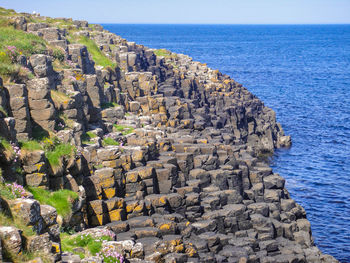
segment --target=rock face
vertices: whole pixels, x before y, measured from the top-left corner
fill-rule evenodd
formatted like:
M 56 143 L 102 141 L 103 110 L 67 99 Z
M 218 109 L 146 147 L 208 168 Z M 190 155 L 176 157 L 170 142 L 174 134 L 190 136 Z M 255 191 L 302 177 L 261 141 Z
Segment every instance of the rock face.
M 19 219 L 27 228 L 32 230 L 32 234 L 24 233 L 22 230 L 12 226 L 0 226 L 0 252 L 3 251 L 4 255 L 9 253 L 14 255 L 25 252 L 35 252 L 39 251 L 43 254 L 49 254 L 48 258 L 54 262 L 59 260 L 61 258 L 60 243 L 60 235 L 59 226 L 56 221 L 57 215 L 56 209 L 47 205 L 40 205 L 38 201 L 31 199 L 16 199 L 5 202 L 3 199 L 2 203 L 7 209 L 6 213 L 10 217 Z M 0 253 L 0 260 L 2 257 L 2 253 Z
M 98 27 L 89 27 L 85 21 L 74 21 L 74 32 L 43 23 L 29 24 L 17 19 L 16 27 L 41 35 L 45 39 L 63 48 L 69 68 L 56 72 L 52 66 L 52 57 L 45 55 L 33 55 L 29 59 L 34 78 L 22 84 L 5 85 L 8 92 L 0 93 L 0 104 L 11 112 L 15 123 L 0 115 L 0 123 L 8 123 L 2 135 L 8 138 L 15 136 L 19 139 L 30 138 L 33 126 L 37 126 L 56 135 L 64 142 L 76 145 L 79 153 L 69 160 L 65 160 L 59 170 L 50 168 L 43 151 L 31 152 L 23 162 L 25 184 L 50 189 L 70 189 L 79 193 L 81 198 L 74 208 L 74 214 L 69 224 L 79 230 L 89 227 L 105 226 L 117 235 L 116 241 L 109 243 L 132 262 L 336 262 L 334 258 L 322 254 L 314 244 L 305 210 L 290 197 L 283 178 L 274 172 L 259 155 L 273 152 L 276 147 L 291 146 L 291 138 L 285 135 L 272 110 L 241 85 L 228 77 L 186 56 L 168 52 L 165 56 L 157 56 L 152 49 L 125 40 Z M 30 241 L 30 248 L 45 250 L 49 242 L 58 242 L 55 211 L 46 206 L 41 206 L 41 217 L 33 217 L 38 206 L 33 200 L 21 204 L 13 203 L 12 208 L 28 214 L 28 223 L 44 234 Z M 105 68 L 95 64 L 86 46 L 67 42 L 67 35 L 85 36 L 95 42 L 103 55 L 118 66 Z M 62 262 L 80 262 L 80 258 L 64 253 Z M 64 121 L 65 130 L 57 129 L 56 121 Z M 90 141 L 82 140 L 89 130 Z M 57 100 L 57 94 L 63 94 L 64 100 Z M 92 258 L 82 262 L 100 262 Z

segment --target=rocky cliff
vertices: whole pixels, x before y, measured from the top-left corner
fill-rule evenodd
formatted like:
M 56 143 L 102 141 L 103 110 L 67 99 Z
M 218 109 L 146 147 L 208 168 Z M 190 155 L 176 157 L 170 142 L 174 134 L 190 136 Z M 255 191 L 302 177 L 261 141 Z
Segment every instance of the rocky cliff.
M 70 253 L 60 250 L 59 225 L 94 235 L 100 231 L 110 230 L 116 235 L 108 244 L 131 262 L 337 262 L 331 256 L 323 255 L 313 243 L 310 225 L 303 208 L 292 199 L 284 186 L 286 181 L 271 169 L 261 156 L 273 152 L 276 147 L 288 147 L 291 143 L 290 137 L 285 135 L 272 110 L 246 89 L 229 77 L 198 62 L 194 62 L 190 57 L 163 50 L 155 50 L 130 42 L 95 25 L 69 19 L 54 19 L 37 15 L 21 14 L 1 9 L 3 30 L 16 30 L 26 38 L 31 35 L 32 46 L 41 48 L 22 48 L 18 45 L 4 46 L 3 56 L 8 58 L 15 67 L 3 71 L 0 92 L 0 136 L 21 148 L 21 154 L 8 154 L 4 146 L 0 158 L 4 181 L 19 183 L 25 186 L 50 190 L 69 189 L 79 194 L 69 218 L 58 218 L 53 207 L 41 205 L 33 199 L 4 201 L 13 215 L 21 208 L 22 213 L 38 215 L 26 224 L 35 228 L 40 245 L 33 245 L 32 250 L 42 250 L 51 255 L 50 261 L 80 262 L 79 248 Z M 11 249 L 16 253 L 21 252 L 21 232 L 15 227 L 0 227 L 0 236 L 5 249 Z M 102 257 L 91 255 L 82 262 L 102 262 Z M 14 248 L 6 241 L 11 233 L 19 245 Z

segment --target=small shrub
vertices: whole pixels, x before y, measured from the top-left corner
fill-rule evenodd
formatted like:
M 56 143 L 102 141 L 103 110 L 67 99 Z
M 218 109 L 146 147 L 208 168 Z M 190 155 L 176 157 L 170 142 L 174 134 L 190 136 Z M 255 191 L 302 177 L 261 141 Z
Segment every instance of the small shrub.
M 10 184 L 6 184 L 6 186 L 11 192 L 12 196 L 14 196 L 14 198 L 21 198 L 23 199 L 27 197 L 26 191 L 25 190 L 23 186 L 18 184 L 14 182 L 15 183 Z
M 49 55 L 53 57 L 61 62 L 63 62 L 65 59 L 65 51 L 61 48 L 57 47 L 53 47 L 49 49 Z
M 39 188 L 33 187 L 29 187 L 28 185 L 28 191 L 29 191 L 33 194 L 34 198 L 40 202 L 42 204 L 46 204 L 54 207 L 57 211 L 58 215 L 60 215 L 65 218 L 66 217 L 71 214 L 72 208 L 72 204 L 77 198 L 78 200 L 78 194 L 75 192 L 65 189 L 52 192 Z

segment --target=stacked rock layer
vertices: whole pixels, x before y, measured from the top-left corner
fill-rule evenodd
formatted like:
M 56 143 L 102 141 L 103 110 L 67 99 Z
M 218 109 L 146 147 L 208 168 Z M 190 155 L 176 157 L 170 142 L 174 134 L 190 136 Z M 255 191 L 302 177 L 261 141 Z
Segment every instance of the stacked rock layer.
M 59 70 L 54 68 L 51 54 L 39 54 L 21 58 L 22 65 L 31 71 L 35 78 L 4 85 L 0 90 L 0 104 L 10 115 L 0 117 L 1 135 L 13 141 L 30 139 L 38 127 L 56 136 L 63 142 L 76 145 L 78 152 L 73 158 L 63 160 L 59 168 L 51 168 L 43 151 L 30 152 L 23 162 L 24 176 L 12 175 L 9 163 L 2 165 L 8 180 L 16 180 L 25 185 L 50 189 L 70 189 L 80 194 L 80 201 L 68 223 L 78 231 L 93 227 L 103 226 L 115 232 L 123 254 L 132 262 L 337 262 L 330 256 L 322 254 L 313 242 L 310 225 L 304 209 L 291 198 L 285 187 L 285 180 L 271 169 L 261 156 L 273 152 L 275 148 L 291 146 L 290 136 L 285 136 L 281 126 L 276 120 L 275 112 L 267 107 L 256 97 L 229 77 L 183 55 L 166 52 L 161 57 L 152 49 L 127 41 L 97 25 L 89 26 L 87 22 L 69 20 L 70 27 L 47 23 L 47 17 L 35 17 L 41 23 L 29 23 L 31 15 L 21 14 L 11 18 L 16 28 L 41 36 L 51 45 L 61 48 L 70 66 Z M 103 55 L 115 63 L 115 67 L 103 67 L 96 65 L 86 46 L 71 42 L 71 37 L 83 37 L 95 42 Z M 109 136 L 120 144 L 107 147 L 102 141 Z M 78 261 L 73 255 L 63 254 L 63 262 Z M 0 228 L 2 235 L 17 235 L 15 231 Z M 87 145 L 83 139 L 87 132 L 95 135 Z M 59 242 L 59 238 L 46 230 L 47 240 L 51 234 L 51 242 Z M 57 93 L 66 95 L 64 101 L 57 100 Z M 64 122 L 65 129 L 59 129 L 58 124 Z M 29 207 L 40 206 L 28 202 Z

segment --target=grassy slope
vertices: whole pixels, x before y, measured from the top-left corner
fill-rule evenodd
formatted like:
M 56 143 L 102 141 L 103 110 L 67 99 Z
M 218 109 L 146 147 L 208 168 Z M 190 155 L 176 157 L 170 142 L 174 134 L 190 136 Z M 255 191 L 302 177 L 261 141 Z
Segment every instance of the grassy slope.
M 104 67 L 108 67 L 115 68 L 116 65 L 106 56 L 101 51 L 93 40 L 86 37 L 80 37 L 77 41 L 77 42 L 86 46 L 88 50 L 88 51 L 92 56 L 93 59 L 96 64 Z

